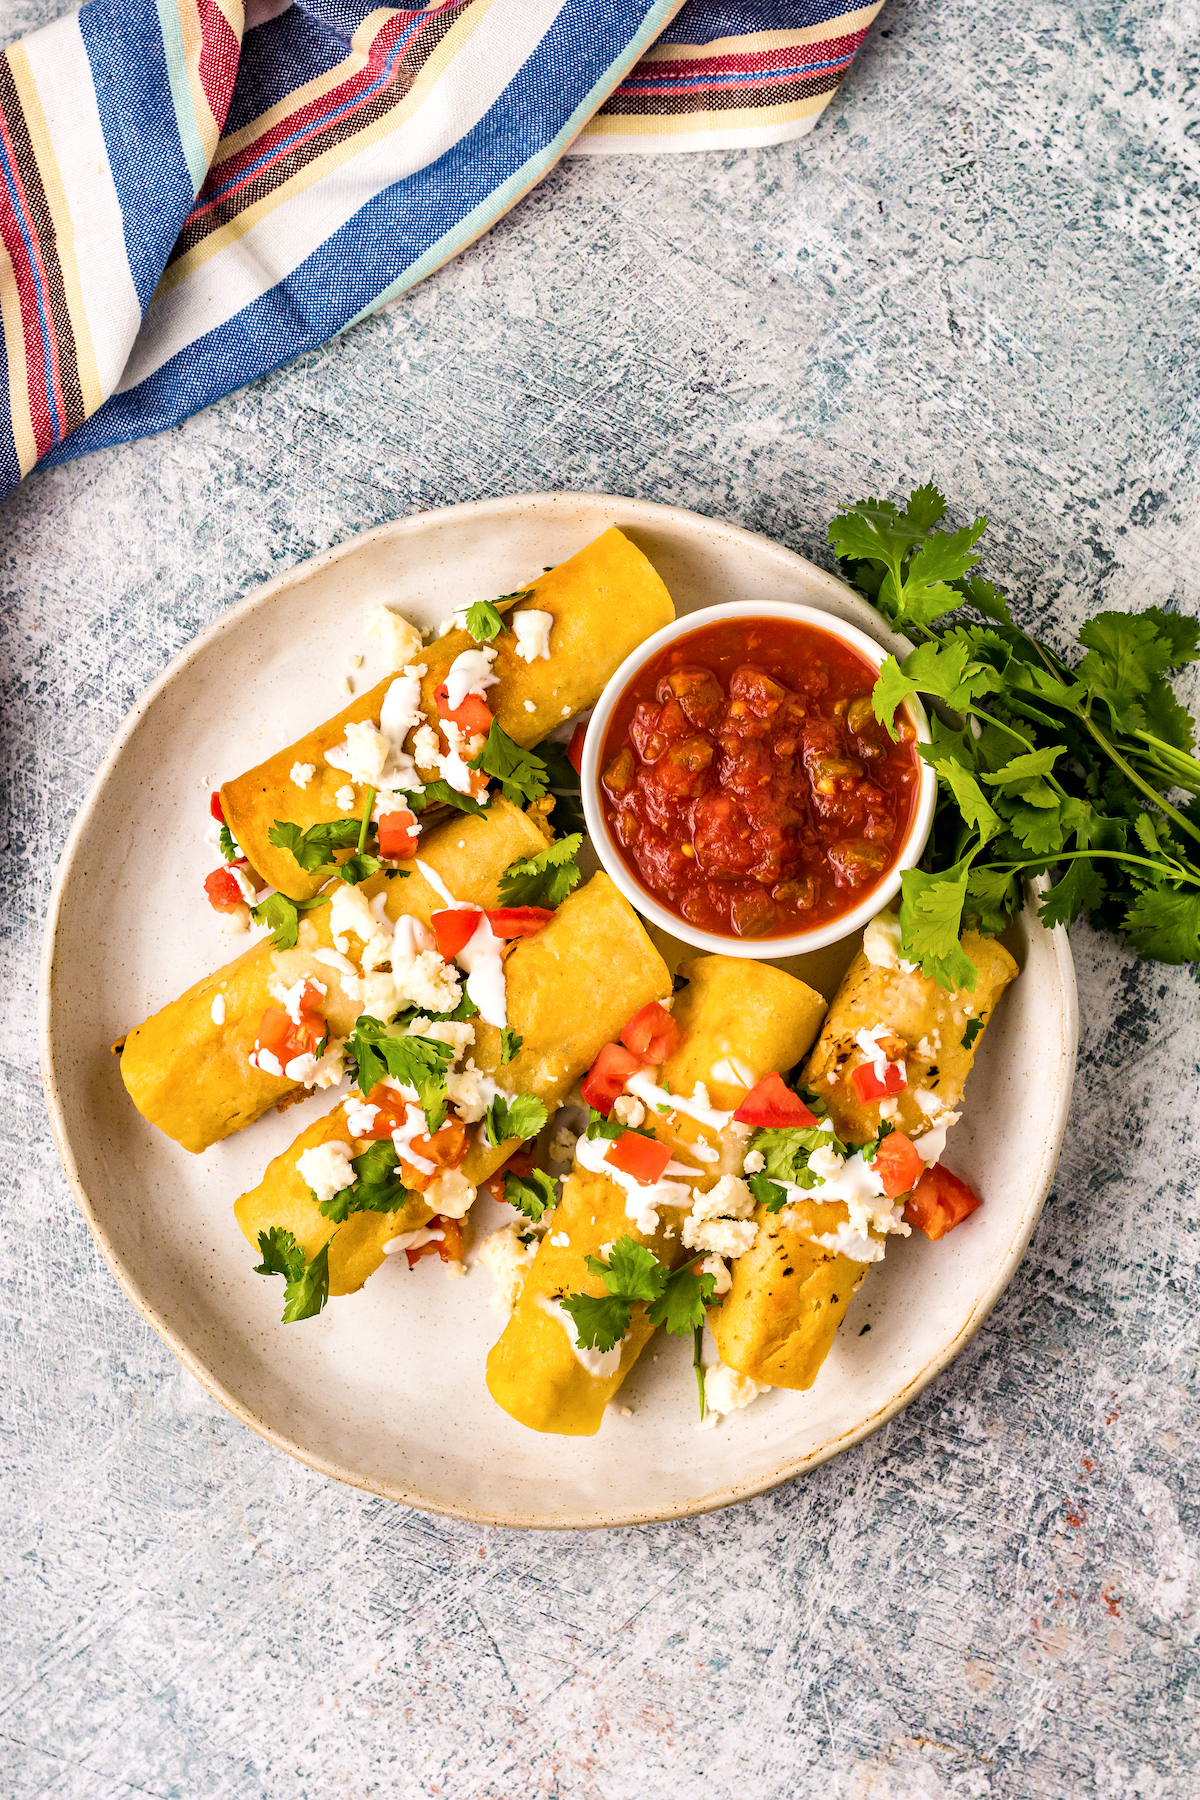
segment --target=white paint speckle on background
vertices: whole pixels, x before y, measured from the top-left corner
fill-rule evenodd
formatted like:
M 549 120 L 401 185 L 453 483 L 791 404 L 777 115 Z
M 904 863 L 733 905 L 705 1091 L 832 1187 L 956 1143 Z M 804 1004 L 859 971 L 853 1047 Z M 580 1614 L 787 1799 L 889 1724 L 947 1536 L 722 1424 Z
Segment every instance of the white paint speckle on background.
M 984 571 L 1010 590 L 1020 615 L 1056 641 L 1105 605 L 1200 605 L 1195 343 L 1199 155 L 1192 4 L 999 5 L 891 0 L 816 134 L 794 146 L 721 156 L 569 161 L 467 254 L 380 316 L 166 435 L 32 478 L 3 508 L 4 1084 L 1 1533 L 6 1657 L 0 1688 L 0 1793 L 15 1800 L 261 1800 L 1128 1800 L 1192 1800 L 1197 1778 L 1196 996 L 1193 973 L 1143 966 L 1085 925 L 1074 934 L 1084 1022 L 1075 1102 L 1059 1176 L 1020 1272 L 991 1319 L 951 1369 L 879 1435 L 801 1481 L 729 1513 L 615 1534 L 521 1535 L 426 1518 L 326 1481 L 272 1450 L 206 1397 L 122 1296 L 74 1206 L 45 1122 L 33 1029 L 40 930 L 54 865 L 108 740 L 147 682 L 229 603 L 303 558 L 396 516 L 488 495 L 558 488 L 617 491 L 727 517 L 832 565 L 824 529 L 839 500 L 934 478 L 948 484 L 959 521 L 989 513 Z M 10 39 L 57 10 L 26 0 L 5 12 Z

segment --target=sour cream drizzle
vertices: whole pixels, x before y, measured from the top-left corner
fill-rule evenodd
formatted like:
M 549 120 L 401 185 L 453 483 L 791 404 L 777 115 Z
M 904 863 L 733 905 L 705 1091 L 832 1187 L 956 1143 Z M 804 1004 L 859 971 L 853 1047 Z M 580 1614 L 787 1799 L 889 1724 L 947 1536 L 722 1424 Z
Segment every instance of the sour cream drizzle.
M 597 1349 L 581 1347 L 577 1340 L 575 1323 L 559 1302 L 544 1295 L 537 1295 L 537 1305 L 548 1315 L 560 1324 L 566 1335 L 575 1358 L 590 1375 L 599 1379 L 609 1379 L 619 1371 L 621 1357 L 621 1342 L 608 1351 L 602 1352 Z

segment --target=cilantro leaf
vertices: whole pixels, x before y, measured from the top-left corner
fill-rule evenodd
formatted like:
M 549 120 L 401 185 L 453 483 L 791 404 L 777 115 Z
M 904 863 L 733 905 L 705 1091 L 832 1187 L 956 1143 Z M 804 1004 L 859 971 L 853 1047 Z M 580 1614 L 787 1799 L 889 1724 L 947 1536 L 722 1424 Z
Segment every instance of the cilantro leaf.
M 747 1184 L 756 1201 L 764 1206 L 769 1213 L 776 1214 L 781 1211 L 787 1200 L 786 1189 L 762 1172 L 747 1177 Z
M 378 872 L 383 865 L 380 860 L 366 853 L 358 852 L 345 860 L 337 869 L 337 876 L 349 885 L 357 885 Z M 407 878 L 411 871 L 394 871 Z
M 969 644 L 960 639 L 925 642 L 898 663 L 893 656 L 885 659 L 872 695 L 873 708 L 877 717 L 895 738 L 894 715 L 902 700 L 917 692 L 939 698 L 956 711 L 962 711 L 981 696 L 1003 690 L 1003 680 L 994 668 L 973 658 Z
M 392 1143 L 385 1139 L 371 1144 L 367 1151 L 352 1159 L 351 1166 L 355 1172 L 355 1182 L 319 1205 L 320 1214 L 341 1223 L 354 1213 L 364 1212 L 390 1213 L 404 1206 L 408 1198 L 408 1190 L 398 1171 L 400 1159 Z
M 653 1139 L 654 1133 L 644 1127 L 633 1127 L 625 1125 L 615 1118 L 606 1118 L 593 1108 L 589 1108 L 589 1117 L 585 1135 L 587 1139 L 595 1140 L 600 1139 L 614 1141 L 631 1132 L 637 1135 Z M 673 1109 L 666 1107 L 657 1109 L 667 1113 Z
M 1200 892 L 1185 893 L 1173 886 L 1164 886 L 1141 894 L 1125 916 L 1124 929 L 1140 954 L 1168 964 L 1200 961 Z
M 1190 715 L 1176 699 L 1168 683 L 1157 677 L 1142 698 L 1141 705 L 1146 730 L 1156 738 L 1174 748 L 1187 753 L 1192 751 L 1195 740 L 1195 725 Z
M 292 1323 L 320 1314 L 325 1305 L 329 1294 L 328 1242 L 318 1251 L 310 1262 L 306 1262 L 303 1250 L 289 1230 L 273 1227 L 259 1234 L 258 1243 L 264 1261 L 254 1271 L 266 1275 L 282 1274 L 285 1278 L 284 1307 L 281 1322 Z
M 972 867 L 968 880 L 964 916 L 977 922 L 981 931 L 992 934 L 1002 931 L 1022 905 L 1021 882 L 1014 873 Z
M 1002 592 L 989 581 L 972 572 L 953 582 L 965 602 L 987 617 L 1005 624 L 1012 624 L 1010 609 Z
M 575 859 L 583 840 L 579 832 L 560 839 L 532 858 L 516 860 L 507 866 L 499 879 L 500 904 L 505 907 L 530 906 L 557 907 L 582 878 Z
M 761 1128 L 750 1139 L 750 1148 L 763 1154 L 765 1166 L 763 1173 L 773 1182 L 789 1182 L 807 1190 L 823 1184 L 823 1179 L 809 1169 L 809 1158 L 813 1150 L 825 1147 L 844 1157 L 848 1149 L 834 1132 L 816 1127 Z
M 549 793 L 555 798 L 554 829 L 583 834 L 586 830 L 586 822 L 582 807 L 580 774 L 568 760 L 566 745 L 545 741 L 538 748 L 538 756 L 545 765 Z
M 980 517 L 969 526 L 952 533 L 931 531 L 906 564 L 895 620 L 901 628 L 909 624 L 928 624 L 960 606 L 962 597 L 953 583 L 962 578 L 980 558 L 972 548 L 987 528 L 987 517 Z
M 1172 667 L 1196 657 L 1197 624 L 1154 608 L 1137 615 L 1113 611 L 1102 612 L 1084 624 L 1079 633 L 1080 642 L 1089 648 L 1077 673 L 1091 695 L 1105 703 L 1118 723 L 1133 703 L 1149 692 L 1156 679 Z
M 924 974 L 946 988 L 975 990 L 979 973 L 959 944 L 969 871 L 969 861 L 963 861 L 946 871 L 933 874 L 910 868 L 902 874 L 901 935 L 903 958 L 920 963 Z
M 571 1318 L 575 1327 L 576 1341 L 581 1348 L 594 1348 L 602 1352 L 610 1351 L 628 1334 L 632 1316 L 632 1303 L 618 1295 L 608 1294 L 596 1296 L 580 1292 L 562 1297 L 561 1306 Z
M 503 797 L 513 804 L 522 807 L 545 796 L 548 785 L 546 767 L 539 757 L 520 748 L 494 719 L 487 738 L 478 755 L 468 761 L 468 767 L 500 780 Z
M 1043 895 L 1039 909 L 1039 918 L 1049 929 L 1061 923 L 1069 928 L 1082 913 L 1096 911 L 1105 899 L 1106 885 L 1099 866 L 1080 858 L 1069 863 L 1061 880 Z
M 222 822 L 219 834 L 219 845 L 221 854 L 225 861 L 229 862 L 237 860 L 240 854 L 239 849 L 227 825 Z
M 467 607 L 465 617 L 465 628 L 476 643 L 491 642 L 504 628 L 505 620 L 491 602 L 477 601 Z
M 544 1170 L 534 1169 L 529 1175 L 507 1174 L 505 1178 L 504 1195 L 506 1202 L 534 1223 L 539 1223 L 546 1211 L 554 1208 L 558 1203 L 558 1192 L 554 1180 Z
M 648 1306 L 647 1317 L 651 1324 L 663 1326 L 670 1335 L 690 1336 L 697 1327 L 704 1325 L 707 1305 L 715 1298 L 715 1276 L 708 1272 L 695 1273 L 691 1267 L 683 1267 L 669 1274 L 661 1295 Z
M 985 844 L 1003 829 L 1002 821 L 989 803 L 978 782 L 956 755 L 948 755 L 933 745 L 919 744 L 918 748 L 923 759 L 934 767 L 940 780 L 953 798 L 968 825 L 978 831 L 981 845 Z
M 514 1139 L 526 1140 L 537 1135 L 547 1123 L 549 1113 L 543 1101 L 531 1093 L 524 1093 L 513 1096 L 497 1094 L 489 1104 L 485 1117 L 485 1133 L 488 1144 L 494 1147 Z
M 417 1103 L 424 1113 L 430 1134 L 436 1131 L 445 1119 L 447 1107 L 446 1074 L 454 1054 L 452 1047 L 437 1040 L 399 1034 L 370 1015 L 360 1015 L 346 1044 L 346 1054 L 356 1062 L 359 1088 L 365 1098 L 388 1075 L 417 1092 Z
M 521 1050 L 523 1043 L 523 1036 L 508 1027 L 503 1027 L 501 1034 L 501 1067 L 507 1066 Z
M 486 811 L 486 806 L 468 794 L 461 793 L 444 780 L 438 780 L 425 784 L 421 791 L 408 791 L 403 794 L 408 807 L 415 812 L 421 812 L 432 806 L 447 805 L 473 816 L 482 816 Z
M 361 822 L 356 817 L 319 822 L 303 831 L 294 822 L 275 820 L 268 832 L 269 843 L 290 853 L 301 869 L 311 873 L 334 862 L 336 850 L 357 845 Z
M 1003 792 L 1015 788 L 1020 789 L 1022 798 L 1030 804 L 1058 805 L 1058 797 L 1038 779 L 1051 773 L 1060 757 L 1067 753 L 1064 744 L 1052 744 L 1034 751 L 1017 755 L 1009 760 L 998 771 L 982 773 L 981 780 Z M 1046 793 L 1050 798 L 1041 800 L 1031 799 L 1031 794 Z
M 972 1018 L 967 1023 L 961 1041 L 961 1048 L 970 1049 L 978 1036 L 984 1028 L 983 1021 L 978 1018 Z
M 601 1275 L 609 1292 L 633 1300 L 652 1302 L 664 1291 L 668 1272 L 651 1251 L 627 1233 L 612 1244 L 607 1261 L 590 1255 L 585 1259 L 590 1273 Z
M 255 923 L 268 925 L 274 931 L 273 944 L 276 949 L 294 948 L 298 940 L 299 914 L 325 902 L 325 896 L 319 895 L 305 901 L 294 901 L 277 891 L 250 909 Z

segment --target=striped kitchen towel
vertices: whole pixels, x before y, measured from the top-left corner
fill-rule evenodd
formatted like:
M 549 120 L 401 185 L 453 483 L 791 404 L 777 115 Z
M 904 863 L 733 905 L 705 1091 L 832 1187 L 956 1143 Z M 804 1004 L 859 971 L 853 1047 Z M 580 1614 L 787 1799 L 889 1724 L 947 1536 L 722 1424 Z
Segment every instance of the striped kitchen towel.
M 0 314 L 7 407 L 0 404 L 0 494 L 33 469 L 161 430 L 328 339 L 407 289 L 481 235 L 570 149 L 579 154 L 714 149 L 779 142 L 810 130 L 849 65 L 879 5 L 847 9 L 844 0 L 451 0 L 419 8 L 370 7 L 361 0 L 246 0 L 179 0 L 96 0 L 0 53 Z

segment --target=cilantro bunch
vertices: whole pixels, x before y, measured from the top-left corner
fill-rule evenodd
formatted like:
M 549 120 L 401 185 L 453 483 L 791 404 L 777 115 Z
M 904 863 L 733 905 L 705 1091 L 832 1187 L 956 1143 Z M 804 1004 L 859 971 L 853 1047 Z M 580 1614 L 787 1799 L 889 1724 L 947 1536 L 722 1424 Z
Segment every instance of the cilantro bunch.
M 1196 724 L 1173 692 L 1167 675 L 1200 658 L 1200 624 L 1162 609 L 1102 612 L 1081 627 L 1079 660 L 1071 661 L 1015 624 L 1003 593 L 974 572 L 986 517 L 954 532 L 938 529 L 947 501 L 932 485 L 914 489 L 904 507 L 872 498 L 852 504 L 835 518 L 828 532 L 847 576 L 895 629 L 918 641 L 906 658 L 887 658 L 872 696 L 875 715 L 895 738 L 895 711 L 911 693 L 930 700 L 932 741 L 919 752 L 937 772 L 939 794 L 933 829 L 921 866 L 902 875 L 902 954 L 945 987 L 975 988 L 978 973 L 958 944 L 964 926 L 992 936 L 1022 907 L 1022 878 L 1052 873 L 1054 883 L 1039 901 L 1043 923 L 1071 925 L 1081 914 L 1124 935 L 1142 956 L 1171 964 L 1200 961 L 1200 763 L 1194 754 Z

